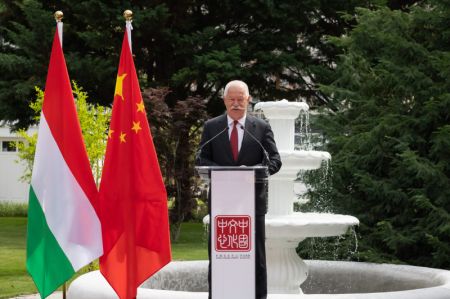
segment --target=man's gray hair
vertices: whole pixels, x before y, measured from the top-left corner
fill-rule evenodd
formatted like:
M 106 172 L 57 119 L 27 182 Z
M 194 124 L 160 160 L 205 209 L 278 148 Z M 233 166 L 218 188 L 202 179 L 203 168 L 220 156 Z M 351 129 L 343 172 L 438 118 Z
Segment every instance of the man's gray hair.
M 245 96 L 249 96 L 249 90 L 247 85 L 245 82 L 239 80 L 235 80 L 228 82 L 225 87 L 223 94 L 223 99 L 226 96 L 230 87 L 235 86 L 241 87 L 244 90 L 244 94 Z

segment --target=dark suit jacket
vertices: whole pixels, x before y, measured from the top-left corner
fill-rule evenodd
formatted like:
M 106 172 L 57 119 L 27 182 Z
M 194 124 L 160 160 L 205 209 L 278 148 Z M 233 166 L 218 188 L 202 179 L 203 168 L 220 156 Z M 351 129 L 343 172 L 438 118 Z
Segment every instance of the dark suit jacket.
M 233 159 L 227 127 L 228 126 L 226 113 L 206 122 L 203 129 L 202 138 L 200 144 L 201 149 L 197 159 L 196 164 L 200 166 L 242 166 L 240 165 L 253 166 L 263 164 L 264 157 L 264 153 L 260 145 L 245 131 L 237 161 Z M 262 145 L 269 155 L 268 169 L 270 174 L 277 173 L 282 164 L 270 125 L 263 120 L 247 114 L 245 125 L 245 130 L 252 134 Z M 256 204 L 255 208 L 258 215 L 267 213 L 267 191 L 264 184 L 256 184 L 255 189 Z M 216 138 L 213 137 L 219 134 Z

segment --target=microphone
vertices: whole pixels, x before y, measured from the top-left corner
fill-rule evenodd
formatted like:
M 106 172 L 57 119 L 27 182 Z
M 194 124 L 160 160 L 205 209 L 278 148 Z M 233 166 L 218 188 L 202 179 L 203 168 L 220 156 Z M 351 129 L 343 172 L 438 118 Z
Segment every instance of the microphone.
M 200 155 L 204 147 L 208 144 L 214 140 L 223 133 L 228 130 L 228 123 L 227 126 L 222 130 L 211 138 L 207 140 L 207 141 L 203 143 L 197 151 L 195 157 L 195 161 L 198 161 L 200 157 Z
M 266 162 L 262 164 L 269 165 L 270 159 L 268 153 L 264 147 L 261 143 L 253 134 L 248 131 L 250 130 L 245 129 L 245 127 L 241 124 L 240 123 L 240 128 L 245 131 L 244 132 L 248 133 L 251 138 L 260 146 L 263 151 L 264 155 L 264 159 L 265 158 L 263 162 Z

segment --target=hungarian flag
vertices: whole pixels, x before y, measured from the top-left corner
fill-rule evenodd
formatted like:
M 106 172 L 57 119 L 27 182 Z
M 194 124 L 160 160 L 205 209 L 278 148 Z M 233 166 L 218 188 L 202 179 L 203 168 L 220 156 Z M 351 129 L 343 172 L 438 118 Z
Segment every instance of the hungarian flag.
M 138 286 L 157 271 L 170 262 L 171 258 L 167 202 L 167 197 L 148 123 L 130 47 L 128 40 L 128 33 L 125 31 L 116 83 L 112 115 L 108 141 L 100 188 L 100 205 L 104 250 L 104 254 L 100 259 L 100 271 L 121 299 L 135 298 Z
M 101 225 L 96 211 L 98 196 L 82 136 L 68 74 L 57 28 L 54 37 L 50 60 L 40 123 L 29 196 L 27 247 L 27 269 L 34 281 L 42 297 L 45 298 L 66 281 L 78 270 L 100 256 L 103 252 L 101 234 Z

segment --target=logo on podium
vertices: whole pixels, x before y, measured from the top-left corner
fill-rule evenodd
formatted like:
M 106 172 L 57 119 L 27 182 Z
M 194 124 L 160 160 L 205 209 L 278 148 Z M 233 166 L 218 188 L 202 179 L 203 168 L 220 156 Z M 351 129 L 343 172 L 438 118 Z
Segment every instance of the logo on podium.
M 214 223 L 214 227 L 216 234 L 215 247 L 216 251 L 221 252 L 227 251 L 230 252 L 246 252 L 251 250 L 251 217 L 248 215 L 216 215 Z

